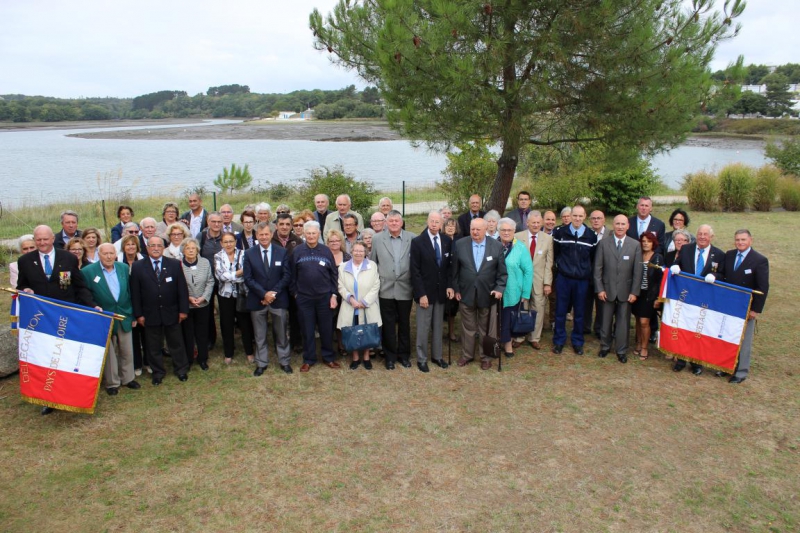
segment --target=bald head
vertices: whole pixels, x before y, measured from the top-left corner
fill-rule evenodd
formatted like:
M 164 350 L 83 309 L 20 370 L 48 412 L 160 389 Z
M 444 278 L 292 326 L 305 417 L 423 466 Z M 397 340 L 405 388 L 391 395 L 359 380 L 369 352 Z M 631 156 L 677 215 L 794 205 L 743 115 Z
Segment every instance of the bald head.
M 34 230 L 33 235 L 36 246 L 39 251 L 44 254 L 48 254 L 53 250 L 54 236 L 53 230 L 48 225 L 39 225 Z
M 624 214 L 620 214 L 615 217 L 613 223 L 615 236 L 619 239 L 623 238 L 627 232 L 629 226 L 628 219 Z

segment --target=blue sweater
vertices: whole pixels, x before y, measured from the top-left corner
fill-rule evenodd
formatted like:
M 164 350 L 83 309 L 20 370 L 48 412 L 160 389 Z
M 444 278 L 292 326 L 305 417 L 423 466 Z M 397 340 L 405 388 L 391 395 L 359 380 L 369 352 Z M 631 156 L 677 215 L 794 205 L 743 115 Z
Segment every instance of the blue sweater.
M 312 298 L 329 297 L 338 293 L 338 272 L 333 255 L 325 245 L 318 243 L 313 249 L 304 243 L 295 248 L 293 252 L 289 257 L 290 261 L 291 278 L 290 293 L 296 297 Z

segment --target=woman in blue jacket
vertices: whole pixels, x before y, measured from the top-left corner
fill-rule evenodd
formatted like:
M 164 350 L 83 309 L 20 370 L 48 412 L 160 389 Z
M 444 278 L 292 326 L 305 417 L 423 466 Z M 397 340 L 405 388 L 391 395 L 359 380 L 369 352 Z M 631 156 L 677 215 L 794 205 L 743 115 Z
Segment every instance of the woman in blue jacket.
M 505 262 L 508 276 L 505 291 L 503 295 L 503 308 L 501 318 L 501 329 L 500 340 L 504 345 L 505 357 L 514 357 L 511 333 L 511 320 L 512 312 L 517 309 L 520 303 L 527 303 L 531 295 L 533 276 L 533 266 L 530 254 L 526 246 L 515 238 L 516 222 L 509 218 L 503 218 L 498 222 L 500 241 L 504 248 Z

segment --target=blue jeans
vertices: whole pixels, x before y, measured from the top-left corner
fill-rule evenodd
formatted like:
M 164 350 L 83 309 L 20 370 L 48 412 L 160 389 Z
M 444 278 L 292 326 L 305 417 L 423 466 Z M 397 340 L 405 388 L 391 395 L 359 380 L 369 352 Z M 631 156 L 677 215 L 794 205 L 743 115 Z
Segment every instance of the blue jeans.
M 553 345 L 566 345 L 566 315 L 571 305 L 573 314 L 573 328 L 571 336 L 571 342 L 574 347 L 584 346 L 583 327 L 583 321 L 586 295 L 589 289 L 589 280 L 568 278 L 559 274 L 556 279 L 556 290 L 557 296 Z

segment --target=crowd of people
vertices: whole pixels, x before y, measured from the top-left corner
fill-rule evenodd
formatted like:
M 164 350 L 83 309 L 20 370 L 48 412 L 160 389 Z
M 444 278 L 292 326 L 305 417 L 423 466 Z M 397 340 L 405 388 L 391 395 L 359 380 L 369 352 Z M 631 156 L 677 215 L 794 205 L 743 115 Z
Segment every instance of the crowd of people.
M 386 370 L 412 367 L 412 353 L 421 372 L 430 372 L 429 363 L 446 370 L 442 339 L 460 343 L 459 368 L 479 359 L 482 370 L 491 368 L 490 354 L 480 348 L 483 337 L 497 337 L 506 358 L 524 343 L 539 352 L 544 332 L 552 330 L 552 354 L 562 354 L 568 341 L 574 354 L 583 356 L 586 335 L 600 338 L 599 358 L 614 352 L 621 363 L 628 361 L 631 313 L 634 317 L 634 356 L 646 361 L 659 326 L 659 285 L 665 268 L 701 275 L 710 283 L 723 281 L 759 291 L 754 295 L 737 368 L 728 381 L 740 384 L 748 375 L 755 320 L 763 309 L 769 286 L 769 264 L 765 257 L 752 249 L 752 236 L 746 228 L 735 232 L 733 249 L 726 253 L 712 245 L 714 229 L 703 223 L 692 236 L 687 211 L 676 209 L 668 220 L 672 230 L 652 214 L 652 199 L 640 197 L 634 215 L 616 214 L 609 229 L 603 211 L 587 212 L 581 204 L 565 208 L 559 213 L 531 209 L 531 194 L 520 190 L 514 208 L 503 214 L 483 211 L 483 199 L 476 194 L 469 198 L 469 210 L 457 217 L 449 207 L 429 212 L 424 230 L 418 235 L 410 232 L 389 198 L 382 198 L 365 228 L 363 215 L 352 210 L 348 194 L 338 195 L 332 211 L 326 194 L 316 195 L 313 209 L 293 211 L 287 206 L 247 205 L 237 217 L 229 204 L 209 213 L 198 194 L 189 195 L 187 212 L 171 201 L 163 207 L 160 222 L 148 216 L 135 223 L 133 208 L 124 204 L 117 209 L 118 221 L 107 240 L 97 228 L 79 228 L 79 214 L 64 210 L 59 232 L 43 224 L 19 239 L 20 261 L 11 265 L 11 283 L 16 289 L 118 313 L 126 318 L 115 322 L 102 382 L 109 395 L 117 395 L 121 387 L 140 389 L 137 378 L 147 371 L 155 387 L 168 375 L 164 356 L 170 357 L 173 374 L 187 382 L 191 366 L 209 370 L 209 354 L 221 336 L 224 365 L 243 355 L 258 377 L 269 367 L 271 345 L 281 372 L 292 374 L 292 351 L 303 356 L 299 372 L 309 372 L 318 362 L 336 370 L 344 359 L 352 370 L 373 368 L 374 357 L 381 356 Z M 341 328 L 368 323 L 382 327 L 380 347 L 344 352 Z M 536 310 L 535 326 L 526 336 L 515 336 L 510 324 L 520 308 Z M 416 337 L 412 343 L 410 319 L 416 302 Z M 677 359 L 672 370 L 681 372 L 686 362 Z M 702 366 L 692 363 L 692 372 L 702 374 Z M 455 316 L 460 316 L 460 330 L 455 330 Z

